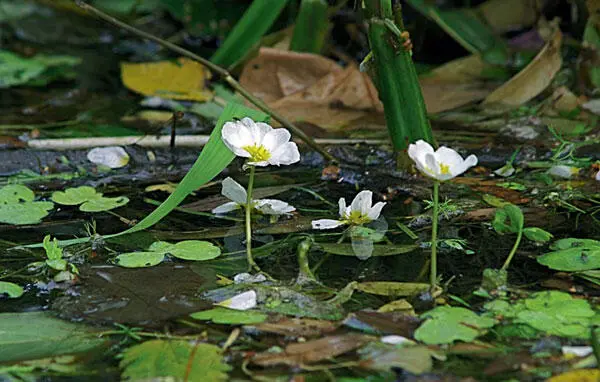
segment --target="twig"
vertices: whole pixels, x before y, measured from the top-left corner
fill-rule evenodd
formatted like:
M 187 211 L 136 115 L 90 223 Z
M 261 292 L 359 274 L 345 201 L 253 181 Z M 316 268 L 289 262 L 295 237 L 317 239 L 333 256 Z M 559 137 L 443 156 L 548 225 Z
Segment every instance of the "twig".
M 145 39 L 153 41 L 164 47 L 196 61 L 197 61 L 219 76 L 246 99 L 262 111 L 270 115 L 283 126 L 291 131 L 308 145 L 322 155 L 328 160 L 333 161 L 337 161 L 334 157 L 317 144 L 313 139 L 308 136 L 300 129 L 280 114 L 270 108 L 261 100 L 250 93 L 238 83 L 226 69 L 214 64 L 208 60 L 174 44 L 122 22 L 115 18 L 80 0 L 74 0 L 77 5 L 86 11 L 111 24 Z

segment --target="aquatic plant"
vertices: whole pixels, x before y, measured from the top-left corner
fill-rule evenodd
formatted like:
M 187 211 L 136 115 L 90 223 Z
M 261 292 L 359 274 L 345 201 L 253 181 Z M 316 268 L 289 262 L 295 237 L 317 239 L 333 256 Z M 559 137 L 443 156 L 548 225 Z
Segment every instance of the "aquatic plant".
M 374 205 L 372 203 L 372 191 L 365 190 L 358 193 L 355 197 L 350 206 L 346 206 L 345 198 L 340 198 L 338 203 L 340 220 L 330 219 L 323 219 L 312 221 L 312 228 L 321 230 L 328 229 L 333 229 L 345 225 L 351 225 L 356 226 L 368 223 L 378 219 L 382 209 L 386 203 L 384 202 L 379 202 Z

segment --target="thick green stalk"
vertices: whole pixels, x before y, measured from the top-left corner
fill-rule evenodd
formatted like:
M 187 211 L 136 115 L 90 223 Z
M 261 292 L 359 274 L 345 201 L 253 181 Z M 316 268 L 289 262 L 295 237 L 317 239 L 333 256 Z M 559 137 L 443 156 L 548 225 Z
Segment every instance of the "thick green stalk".
M 431 291 L 433 292 L 436 286 L 437 282 L 437 237 L 439 214 L 439 181 L 435 181 L 433 187 L 433 200 L 432 223 L 431 245 L 430 274 L 430 279 Z
M 364 9 L 368 19 L 368 34 L 373 56 L 375 75 L 375 83 L 384 106 L 386 122 L 395 150 L 399 152 L 405 152 L 409 144 L 420 139 L 425 140 L 433 144 L 433 136 L 427 116 L 427 112 L 411 54 L 403 45 L 405 39 L 400 35 L 402 25 L 397 25 L 394 20 L 401 20 L 401 11 L 399 7 L 392 9 L 391 0 L 364 0 Z
M 519 246 L 522 239 L 523 233 L 523 231 L 522 226 L 521 228 L 518 232 L 517 238 L 506 260 L 501 269 L 501 271 L 506 271 L 508 268 Z
M 253 201 L 252 197 L 255 173 L 255 166 L 250 166 L 249 181 L 247 191 L 247 201 L 245 211 L 245 220 L 246 242 L 247 261 L 248 261 L 249 270 L 255 270 L 259 272 L 261 271 L 259 267 L 254 260 L 252 253 L 252 240 L 251 215 L 253 208 L 252 201 Z
M 298 52 L 318 53 L 322 52 L 329 27 L 328 18 L 328 6 L 326 0 L 302 0 L 298 16 L 295 25 L 294 30 L 290 44 L 290 50 Z
M 261 38 L 270 28 L 288 2 L 288 0 L 254 0 L 242 17 L 228 35 L 221 46 L 210 59 L 214 64 L 225 67 L 231 67 L 247 55 L 254 46 L 257 45 Z

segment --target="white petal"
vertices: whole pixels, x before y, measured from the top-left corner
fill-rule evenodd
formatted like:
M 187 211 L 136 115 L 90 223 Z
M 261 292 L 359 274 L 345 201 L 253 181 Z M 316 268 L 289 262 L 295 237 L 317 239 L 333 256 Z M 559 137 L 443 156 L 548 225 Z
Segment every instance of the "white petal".
M 91 162 L 95 164 L 103 165 L 113 169 L 122 167 L 126 166 L 129 162 L 130 158 L 126 151 L 122 147 L 116 146 L 111 146 L 107 147 L 100 147 L 94 148 L 88 152 L 87 159 Z
M 475 155 L 471 155 L 459 165 L 455 167 L 450 169 L 453 176 L 454 177 L 460 175 L 465 172 L 471 167 L 475 166 L 478 162 L 478 160 L 476 156 Z
M 248 165 L 256 166 L 261 167 L 265 167 L 269 165 L 270 163 L 267 161 L 261 161 L 259 162 L 247 162 Z
M 595 176 L 595 179 L 598 181 L 600 181 L 600 171 L 598 171 Z
M 579 168 L 574 167 L 565 165 L 554 165 L 556 166 L 552 166 L 548 171 L 548 175 L 549 174 L 553 176 L 565 179 L 570 179 L 574 176 L 579 174 Z
M 258 209 L 261 213 L 269 215 L 282 215 L 290 213 L 296 210 L 294 207 L 283 201 L 275 199 L 262 199 L 260 200 L 256 200 L 255 203 L 256 209 Z
M 388 335 L 380 338 L 380 341 L 384 343 L 395 345 L 402 344 L 413 344 L 415 343 L 411 340 L 405 337 L 397 335 Z
M 439 165 L 436 160 L 434 154 L 429 153 L 425 155 L 424 162 L 425 165 L 423 170 L 424 174 L 439 180 L 444 180 L 440 173 Z M 450 176 L 448 179 L 452 177 L 451 174 L 447 174 Z
M 355 197 L 351 205 L 351 211 L 359 211 L 363 215 L 367 215 L 371 207 L 372 201 L 372 191 L 365 190 L 358 193 Z
M 579 357 L 585 357 L 589 355 L 593 352 L 593 350 L 591 346 L 563 346 L 561 349 L 563 355 L 573 355 Z
M 256 307 L 257 303 L 257 296 L 255 290 L 252 290 L 239 294 L 229 299 L 220 302 L 214 305 L 216 305 L 236 310 L 247 310 Z
M 421 167 L 422 169 L 425 165 L 425 155 L 429 153 L 429 154 L 433 154 L 434 150 L 432 146 L 428 143 L 422 140 L 421 140 L 409 145 L 408 152 L 409 157 L 414 161 L 417 166 L 417 168 Z
M 271 152 L 271 158 L 269 158 L 268 162 L 273 165 L 287 165 L 295 163 L 300 160 L 300 154 L 298 149 L 296 143 L 292 142 L 288 142 L 278 147 Z
M 464 161 L 460 154 L 454 150 L 444 146 L 441 146 L 434 154 L 437 162 L 442 163 L 450 167 L 451 170 L 454 167 L 460 166 Z
M 338 220 L 328 219 L 322 219 L 318 220 L 312 221 L 312 228 L 314 229 L 318 229 L 322 230 L 327 229 L 333 229 L 342 226 L 344 223 Z
M 238 183 L 230 177 L 228 177 L 222 181 L 222 189 L 221 194 L 231 200 L 237 203 L 242 204 L 246 204 L 247 200 L 247 193 L 245 189 Z
M 378 202 L 370 209 L 367 215 L 371 220 L 375 220 L 378 219 L 381 213 L 382 209 L 386 204 L 385 202 Z
M 347 215 L 347 208 L 345 198 L 341 197 L 338 202 L 339 210 L 339 214 L 340 218 L 345 218 Z
M 262 145 L 270 152 L 274 152 L 281 146 L 285 144 L 290 141 L 291 135 L 287 129 L 283 128 L 279 128 L 277 129 L 273 129 L 267 132 L 264 137 L 262 141 Z
M 241 209 L 241 205 L 235 202 L 227 202 L 213 209 L 212 210 L 211 212 L 215 214 L 225 214 L 235 210 Z
M 254 145 L 260 146 L 265 136 L 268 132 L 273 130 L 273 129 L 270 125 L 263 123 L 256 123 L 252 122 L 252 124 L 249 128 L 250 131 L 252 136 L 253 142 Z
M 224 124 L 222 131 L 222 139 L 225 144 L 235 155 L 249 158 L 250 154 L 241 148 L 253 144 L 252 140 L 252 136 L 249 131 L 247 126 L 241 123 L 237 122 L 228 122 Z

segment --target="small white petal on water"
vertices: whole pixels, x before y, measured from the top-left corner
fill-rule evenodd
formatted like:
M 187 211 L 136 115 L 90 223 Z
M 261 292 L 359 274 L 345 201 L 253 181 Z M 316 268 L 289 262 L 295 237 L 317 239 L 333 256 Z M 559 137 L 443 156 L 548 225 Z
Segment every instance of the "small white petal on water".
M 126 166 L 129 162 L 130 158 L 126 151 L 122 147 L 116 146 L 110 146 L 108 147 L 98 147 L 93 149 L 88 152 L 87 157 L 89 161 L 95 164 L 102 165 L 115 169 L 116 168 L 120 168 Z

